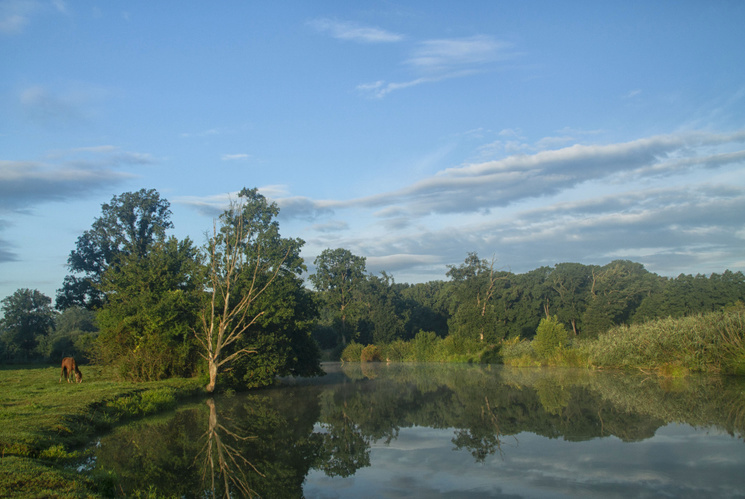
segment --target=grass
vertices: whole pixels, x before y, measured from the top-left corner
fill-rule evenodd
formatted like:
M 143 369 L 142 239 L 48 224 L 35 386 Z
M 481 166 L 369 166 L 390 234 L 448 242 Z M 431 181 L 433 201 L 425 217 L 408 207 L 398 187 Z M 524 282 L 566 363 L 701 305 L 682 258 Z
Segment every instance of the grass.
M 84 382 L 80 384 L 59 383 L 59 368 L 34 366 L 0 366 L 0 497 L 96 497 L 100 492 L 106 477 L 85 478 L 69 466 L 83 458 L 85 445 L 99 432 L 105 431 L 124 421 L 152 414 L 174 407 L 183 399 L 203 393 L 204 379 L 173 379 L 156 382 L 136 383 L 117 381 L 113 370 L 95 366 L 83 366 Z
M 742 311 L 710 313 L 676 319 L 669 318 L 652 321 L 637 325 L 616 327 L 594 340 L 579 343 L 578 349 L 586 354 L 591 365 L 603 367 L 650 370 L 669 375 L 684 375 L 689 372 L 700 372 L 745 375 L 745 315 Z

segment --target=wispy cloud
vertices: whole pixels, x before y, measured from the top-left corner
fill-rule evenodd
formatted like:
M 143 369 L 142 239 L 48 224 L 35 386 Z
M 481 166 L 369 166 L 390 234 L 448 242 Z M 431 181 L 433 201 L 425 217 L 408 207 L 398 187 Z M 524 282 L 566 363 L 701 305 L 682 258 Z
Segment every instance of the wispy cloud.
M 421 71 L 442 73 L 451 71 L 456 68 L 469 67 L 476 67 L 506 57 L 511 44 L 497 40 L 490 36 L 479 35 L 467 38 L 428 40 L 418 44 L 411 55 L 404 63 Z
M 0 34 L 5 35 L 15 35 L 23 33 L 27 26 L 30 24 L 33 17 L 40 14 L 55 11 L 63 14 L 67 14 L 67 6 L 65 2 L 61 0 L 54 0 L 50 2 L 43 2 L 36 0 L 5 0 L 0 3 Z
M 358 85 L 357 90 L 364 95 L 376 98 L 382 98 L 394 91 L 413 87 L 427 83 L 432 83 L 448 79 L 466 77 L 480 72 L 491 63 L 509 57 L 512 45 L 498 40 L 490 36 L 478 35 L 467 38 L 427 40 L 416 44 L 409 57 L 402 62 L 416 77 L 409 80 L 400 82 L 387 82 L 383 80 Z
M 61 201 L 86 195 L 117 184 L 126 179 L 133 178 L 132 174 L 120 171 L 121 167 L 132 165 L 142 165 L 154 163 L 150 155 L 146 154 L 121 150 L 113 146 L 95 146 L 52 152 L 42 161 L 22 161 L 0 160 L 0 212 L 12 210 L 23 210 L 48 201 Z
M 356 23 L 325 18 L 320 18 L 309 21 L 308 25 L 320 32 L 328 34 L 334 38 L 347 41 L 351 41 L 363 43 L 385 43 L 398 42 L 404 40 L 403 36 L 380 28 L 361 26 Z
M 221 160 L 226 161 L 240 161 L 249 159 L 251 157 L 247 154 L 243 153 L 240 153 L 236 154 L 224 154 L 221 156 Z

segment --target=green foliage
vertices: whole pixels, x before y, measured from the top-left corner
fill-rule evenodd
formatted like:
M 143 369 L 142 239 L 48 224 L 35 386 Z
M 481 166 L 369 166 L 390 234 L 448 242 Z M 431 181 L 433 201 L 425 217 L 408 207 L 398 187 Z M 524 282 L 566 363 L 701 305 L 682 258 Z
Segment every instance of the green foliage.
M 174 390 L 169 388 L 162 388 L 154 390 L 139 392 L 132 395 L 118 398 L 108 402 L 106 405 L 108 411 L 120 419 L 138 417 L 157 413 L 175 407 L 177 401 Z
M 393 362 L 402 362 L 407 360 L 412 357 L 412 342 L 408 342 L 398 339 L 385 346 L 385 350 L 386 360 Z
M 190 376 L 196 371 L 198 360 L 192 331 L 196 324 L 202 283 L 198 252 L 189 239 L 179 241 L 172 237 L 165 242 L 153 244 L 146 255 L 122 257 L 104 273 L 100 287 L 110 297 L 97 316 L 100 332 L 96 342 L 96 357 L 99 362 L 116 365 L 122 377 L 135 380 L 155 380 L 173 376 Z
M 64 357 L 71 356 L 84 365 L 92 359 L 95 339 L 99 336 L 94 312 L 76 306 L 65 309 L 62 313 L 56 315 L 54 331 L 47 336 L 40 339 L 37 350 L 48 362 L 57 363 Z
M 204 321 L 199 334 L 204 355 L 213 357 L 215 366 L 222 367 L 221 382 L 224 386 L 239 389 L 253 388 L 271 384 L 278 375 L 312 376 L 321 374 L 319 347 L 310 336 L 319 312 L 312 294 L 304 288 L 301 276 L 306 270 L 300 251 L 304 243 L 301 239 L 281 238 L 276 217 L 280 212 L 276 203 L 270 203 L 255 189 L 242 189 L 239 201 L 221 216 L 220 231 L 212 239 L 210 277 L 214 291 L 202 314 Z M 224 328 L 224 334 L 221 339 L 219 332 L 209 334 L 210 323 L 217 329 Z M 211 316 L 213 302 L 218 312 Z M 224 295 L 229 297 L 226 305 Z
M 341 354 L 341 360 L 344 362 L 357 362 L 361 361 L 361 356 L 364 345 L 351 341 L 344 349 Z
M 464 263 L 458 267 L 450 265 L 447 274 L 452 280 L 454 289 L 451 305 L 451 314 L 448 324 L 449 335 L 456 335 L 469 339 L 475 339 L 487 344 L 495 343 L 503 337 L 505 331 L 500 327 L 497 309 L 497 301 L 509 286 L 509 276 L 507 272 L 494 271 L 494 261 L 480 260 L 475 252 L 469 253 Z
M 161 198 L 155 189 L 142 189 L 137 192 L 128 192 L 113 197 L 110 203 L 103 204 L 101 217 L 95 219 L 91 229 L 83 233 L 77 240 L 76 249 L 71 252 L 68 261 L 68 268 L 73 273 L 65 278 L 63 286 L 58 292 L 56 302 L 57 308 L 62 310 L 72 306 L 80 306 L 92 309 L 98 308 L 106 302 L 107 293 L 99 288 L 105 272 L 122 257 L 136 259 L 145 257 L 155 243 L 165 241 L 166 230 L 172 228 L 170 204 L 167 200 Z
M 434 332 L 419 331 L 412 342 L 412 360 L 419 362 L 433 362 L 436 358 L 438 341 L 441 341 Z
M 357 320 L 360 312 L 359 288 L 365 282 L 365 258 L 353 254 L 348 250 L 341 248 L 329 249 L 323 251 L 314 261 L 316 272 L 308 277 L 319 294 L 327 313 L 321 316 L 326 318 L 325 325 L 333 325 L 337 333 L 340 343 L 344 344 L 357 336 L 350 325 Z
M 374 344 L 365 346 L 360 355 L 360 362 L 379 362 L 384 359 L 382 359 L 382 353 L 380 348 Z
M 745 313 L 737 311 L 711 313 L 675 319 L 671 318 L 660 319 L 637 325 L 616 327 L 601 335 L 595 340 L 580 343 L 579 348 L 586 354 L 593 365 L 624 368 L 658 369 L 662 368 L 669 369 L 673 366 L 678 366 L 692 372 L 709 372 L 740 373 L 741 360 L 745 354 Z
M 22 288 L 2 300 L 2 306 L 3 318 L 0 322 L 0 342 L 3 346 L 2 350 L 4 354 L 5 360 L 28 360 L 40 356 L 36 348 L 53 330 L 55 317 L 55 313 L 51 306 L 51 299 L 37 290 Z
M 542 319 L 537 329 L 535 338 L 532 342 L 532 347 L 539 357 L 544 359 L 550 357 L 556 350 L 566 346 L 568 339 L 568 334 L 563 324 L 559 322 L 556 316 Z

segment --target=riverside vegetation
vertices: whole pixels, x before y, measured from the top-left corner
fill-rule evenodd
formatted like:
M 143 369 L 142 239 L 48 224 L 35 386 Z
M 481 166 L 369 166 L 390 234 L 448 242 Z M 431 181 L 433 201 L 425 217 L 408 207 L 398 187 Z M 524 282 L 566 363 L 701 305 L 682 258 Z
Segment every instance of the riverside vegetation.
M 732 310 L 678 318 L 658 319 L 635 325 L 614 327 L 592 339 L 570 339 L 569 333 L 555 317 L 542 319 L 532 340 L 516 337 L 487 346 L 476 340 L 459 340 L 453 337 L 439 338 L 432 333 L 420 332 L 411 342 L 397 341 L 389 344 L 373 345 L 349 344 L 342 353 L 342 361 L 433 362 L 499 363 L 519 367 L 553 366 L 630 369 L 656 372 L 662 375 L 680 376 L 689 373 L 707 373 L 745 375 L 745 310 Z

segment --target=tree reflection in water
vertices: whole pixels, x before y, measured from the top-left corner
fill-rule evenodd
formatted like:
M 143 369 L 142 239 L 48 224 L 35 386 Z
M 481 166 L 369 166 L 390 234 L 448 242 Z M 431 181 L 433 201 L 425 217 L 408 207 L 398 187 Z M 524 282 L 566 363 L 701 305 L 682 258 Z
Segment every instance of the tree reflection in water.
M 741 439 L 745 431 L 745 379 L 699 376 L 676 380 L 648 376 L 580 370 L 520 369 L 444 365 L 362 365 L 327 366 L 330 375 L 314 380 L 283 380 L 283 386 L 231 397 L 221 396 L 184 408 L 176 413 L 124 427 L 103 438 L 96 454 L 96 466 L 119 477 L 119 491 L 126 496 L 155 489 L 161 495 L 184 497 L 303 497 L 305 480 L 311 471 L 324 474 L 328 483 L 353 476 L 365 468 L 376 468 L 375 449 L 390 448 L 398 453 L 408 450 L 396 445 L 404 430 L 434 429 L 452 445 L 445 451 L 463 467 L 488 464 L 492 455 L 508 467 L 511 455 L 519 453 L 518 436 L 529 434 L 572 443 L 612 436 L 620 443 L 645 441 L 670 422 L 722 430 Z M 452 452 L 469 452 L 457 458 Z
M 245 436 L 239 435 L 218 422 L 218 416 L 214 398 L 209 398 L 206 403 L 210 410 L 207 430 L 202 437 L 206 441 L 194 462 L 197 462 L 202 456 L 202 484 L 208 484 L 214 498 L 219 496 L 232 497 L 231 489 L 245 497 L 254 497 L 256 493 L 249 486 L 248 472 L 252 472 L 260 476 L 265 477 L 243 454 L 240 445 L 244 445 L 250 440 L 256 439 L 256 436 Z M 222 477 L 223 494 L 219 493 L 220 477 Z

